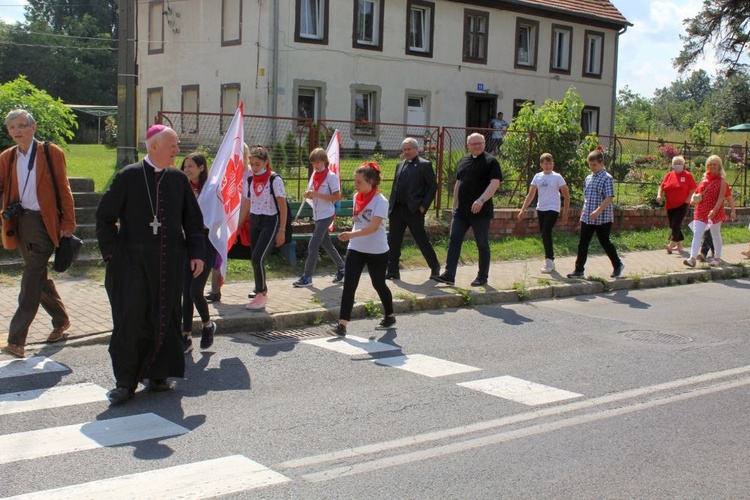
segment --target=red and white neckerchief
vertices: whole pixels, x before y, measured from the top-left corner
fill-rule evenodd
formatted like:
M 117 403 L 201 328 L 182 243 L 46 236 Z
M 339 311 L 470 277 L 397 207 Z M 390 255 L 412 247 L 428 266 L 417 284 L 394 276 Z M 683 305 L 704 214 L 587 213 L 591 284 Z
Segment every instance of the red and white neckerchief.
M 317 192 L 327 177 L 329 169 L 325 168 L 319 172 L 315 170 L 312 176 L 312 187 L 315 192 Z
M 358 192 L 357 193 L 354 198 L 353 215 L 358 215 L 371 201 L 375 197 L 378 192 L 378 187 L 373 187 L 369 193 L 365 194 Z
M 268 181 L 272 172 L 270 168 L 267 168 L 263 174 L 253 174 L 252 187 L 256 196 L 260 196 L 264 189 L 266 184 Z

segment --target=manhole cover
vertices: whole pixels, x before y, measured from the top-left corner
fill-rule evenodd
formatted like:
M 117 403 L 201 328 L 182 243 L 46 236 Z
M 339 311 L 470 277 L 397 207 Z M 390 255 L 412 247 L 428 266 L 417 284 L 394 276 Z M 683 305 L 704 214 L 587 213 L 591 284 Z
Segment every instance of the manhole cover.
M 319 330 L 311 329 L 289 329 L 289 330 L 261 332 L 251 334 L 254 336 L 269 342 L 285 342 L 296 341 L 314 338 L 318 338 L 326 335 Z
M 691 337 L 675 334 L 665 333 L 657 331 L 647 330 L 633 330 L 622 332 L 626 338 L 635 341 L 658 344 L 685 344 L 694 341 Z

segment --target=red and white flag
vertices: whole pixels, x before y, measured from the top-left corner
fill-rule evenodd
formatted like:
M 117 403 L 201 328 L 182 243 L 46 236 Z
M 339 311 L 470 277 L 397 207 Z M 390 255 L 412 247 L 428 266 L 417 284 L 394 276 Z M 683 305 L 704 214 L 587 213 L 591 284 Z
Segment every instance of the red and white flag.
M 339 184 L 339 190 L 341 189 L 340 170 L 340 146 L 341 142 L 339 129 L 335 129 L 327 148 L 327 154 L 329 162 L 328 169 L 337 176 Z M 335 217 L 329 228 L 329 233 L 334 230 L 335 221 Z
M 226 276 L 227 255 L 237 236 L 240 207 L 243 194 L 246 188 L 246 167 L 243 160 L 244 129 L 243 104 L 241 101 L 215 157 L 206 182 L 198 198 L 198 202 L 202 211 L 204 222 L 209 231 L 209 239 L 218 252 L 222 277 Z M 207 267 L 215 264 L 206 262 Z

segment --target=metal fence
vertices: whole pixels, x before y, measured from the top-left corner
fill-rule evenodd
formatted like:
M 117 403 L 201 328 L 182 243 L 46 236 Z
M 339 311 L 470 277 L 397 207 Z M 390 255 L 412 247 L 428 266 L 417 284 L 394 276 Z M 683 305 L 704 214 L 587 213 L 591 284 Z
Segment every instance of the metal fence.
M 421 145 L 420 155 L 432 161 L 435 167 L 439 188 L 434 208 L 438 212 L 451 206 L 457 163 L 466 153 L 466 137 L 476 131 L 489 139 L 493 129 L 432 126 L 335 120 L 314 121 L 307 119 L 246 115 L 244 123 L 245 142 L 249 145 L 261 144 L 270 151 L 272 167 L 284 177 L 288 195 L 295 199 L 301 199 L 311 171 L 308 162 L 309 152 L 316 147 L 326 147 L 334 130 L 338 129 L 341 135 L 341 177 L 343 194 L 348 197 L 354 192 L 353 172 L 362 161 L 377 161 L 384 175 L 381 190 L 388 197 L 397 164 L 401 154 L 401 141 L 406 137 L 415 137 Z M 722 158 L 737 207 L 749 205 L 747 170 L 750 160 L 749 144 L 714 145 L 710 144 L 674 143 L 616 136 L 599 136 L 598 143 L 605 153 L 605 164 L 615 180 L 616 192 L 615 203 L 620 206 L 654 206 L 658 185 L 670 168 L 672 157 L 679 154 L 685 157 L 688 167 L 698 182 L 703 175 L 706 158 L 714 153 Z M 579 148 L 586 147 L 585 138 L 521 131 L 508 131 L 504 144 L 495 153 L 501 164 L 504 179 L 495 201 L 495 207 L 516 208 L 522 204 L 530 181 L 538 170 L 538 159 L 553 139 L 572 154 L 556 163 L 556 170 L 565 177 L 570 187 L 574 206 L 582 200 L 582 180 L 586 173 L 585 156 Z M 159 113 L 157 122 L 171 126 L 180 136 L 182 151 L 200 149 L 215 155 L 233 115 L 213 113 L 191 113 L 164 111 Z

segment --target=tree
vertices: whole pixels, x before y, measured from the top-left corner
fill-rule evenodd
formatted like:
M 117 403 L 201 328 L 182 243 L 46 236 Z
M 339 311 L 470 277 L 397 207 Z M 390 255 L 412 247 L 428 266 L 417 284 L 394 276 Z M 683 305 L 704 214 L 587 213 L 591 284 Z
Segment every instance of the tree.
M 618 92 L 615 114 L 615 129 L 617 134 L 632 134 L 638 132 L 644 132 L 649 129 L 652 113 L 652 105 L 650 101 L 638 94 L 634 93 L 627 86 Z
M 540 107 L 527 102 L 522 108 L 511 124 L 501 147 L 501 163 L 504 171 L 519 170 L 529 179 L 541 153 L 548 152 L 553 155 L 556 168 L 564 177 L 574 192 L 588 173 L 585 158 L 588 153 L 597 147 L 599 139 L 595 136 L 588 136 L 581 141 L 582 131 L 581 120 L 584 104 L 574 87 L 570 87 L 562 101 L 547 100 Z
M 707 47 L 713 47 L 719 62 L 728 76 L 738 72 L 744 72 L 748 66 L 740 61 L 744 53 L 750 54 L 750 3 L 746 0 L 704 0 L 702 9 L 697 16 L 684 20 L 687 26 L 685 35 L 679 35 L 684 44 L 680 54 L 674 61 L 674 65 L 680 72 L 684 72 L 691 66 L 704 54 Z
M 36 137 L 41 140 L 48 140 L 64 147 L 73 136 L 74 130 L 78 126 L 75 117 L 75 113 L 58 99 L 55 99 L 46 92 L 35 87 L 22 75 L 16 80 L 0 85 L 0 109 L 7 111 L 20 108 L 27 110 L 34 116 L 37 122 L 37 128 Z M 5 149 L 13 144 L 12 140 L 3 126 L 0 130 L 0 149 Z
M 721 127 L 725 127 L 750 122 L 750 76 L 741 73 L 737 73 L 727 78 L 719 78 L 714 86 L 715 90 L 709 105 L 710 110 L 707 114 L 713 130 L 717 130 Z
M 36 86 L 44 89 L 53 96 L 74 104 L 112 104 L 116 102 L 117 48 L 117 7 L 115 2 L 90 0 L 29 0 L 26 10 L 26 23 L 13 25 L 0 24 L 0 53 L 3 63 L 0 67 L 0 82 L 10 81 L 23 74 Z

